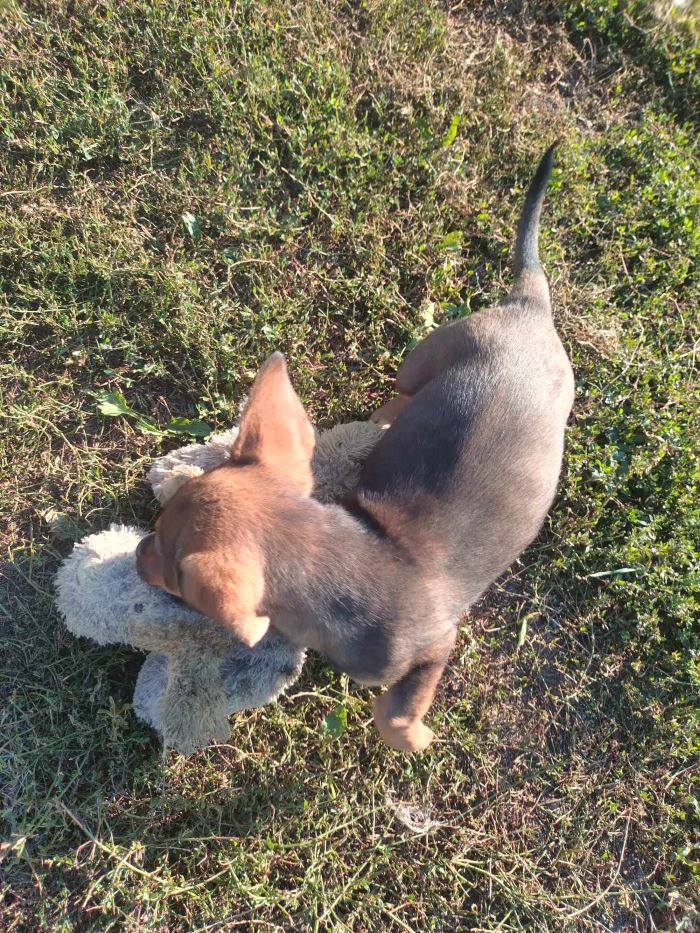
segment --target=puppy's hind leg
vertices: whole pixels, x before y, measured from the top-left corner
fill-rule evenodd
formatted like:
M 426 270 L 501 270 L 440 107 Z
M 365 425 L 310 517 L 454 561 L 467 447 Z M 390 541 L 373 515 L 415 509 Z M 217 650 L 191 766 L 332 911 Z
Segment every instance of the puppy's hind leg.
M 399 368 L 396 379 L 396 389 L 403 395 L 413 396 L 433 379 L 457 363 L 466 362 L 475 353 L 476 347 L 469 319 L 461 319 L 445 325 L 433 331 L 410 352 Z
M 438 684 L 456 637 L 454 629 L 433 645 L 429 655 L 414 667 L 400 680 L 394 684 L 383 694 L 374 699 L 374 720 L 382 739 L 391 747 L 404 751 L 422 751 L 433 741 L 434 733 L 423 723 L 422 718 L 429 710 Z
M 370 416 L 370 420 L 384 429 L 387 429 L 410 402 L 412 397 L 408 395 L 398 395 L 391 399 L 377 410 Z

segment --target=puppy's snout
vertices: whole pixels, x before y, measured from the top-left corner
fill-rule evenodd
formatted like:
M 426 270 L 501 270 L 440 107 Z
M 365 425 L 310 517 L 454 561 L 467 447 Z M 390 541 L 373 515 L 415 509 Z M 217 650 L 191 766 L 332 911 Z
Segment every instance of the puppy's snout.
M 142 580 L 148 583 L 152 582 L 153 569 L 152 568 L 152 556 L 149 560 L 149 554 L 152 554 L 155 533 L 150 533 L 141 539 L 136 549 L 136 565 L 137 571 Z

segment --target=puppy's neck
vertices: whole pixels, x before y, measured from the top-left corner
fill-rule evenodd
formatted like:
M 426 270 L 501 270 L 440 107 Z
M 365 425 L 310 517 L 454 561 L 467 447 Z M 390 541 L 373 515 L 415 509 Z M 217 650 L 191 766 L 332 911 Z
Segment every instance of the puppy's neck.
M 349 510 L 337 505 L 324 505 L 312 499 L 291 497 L 283 502 L 265 535 L 266 614 L 270 615 L 275 626 L 292 640 L 325 653 L 330 607 L 342 600 L 352 604 L 356 622 L 361 625 L 363 612 L 374 614 L 393 601 L 391 593 L 401 582 L 408 569 L 397 544 L 386 537 L 378 523 L 359 508 Z
M 374 576 L 373 565 L 388 563 L 394 565 L 396 558 L 396 545 L 386 537 L 380 525 L 360 509 L 319 503 L 315 500 L 290 497 L 278 511 L 265 538 L 266 571 L 275 597 L 287 601 L 303 587 L 305 581 L 327 582 L 335 578 L 350 581 Z

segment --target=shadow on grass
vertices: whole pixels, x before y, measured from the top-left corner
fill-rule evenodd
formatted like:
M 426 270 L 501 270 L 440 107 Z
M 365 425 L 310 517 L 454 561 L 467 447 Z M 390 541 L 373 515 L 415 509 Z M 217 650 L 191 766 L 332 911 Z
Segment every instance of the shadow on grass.
M 132 693 L 145 653 L 121 646 L 101 647 L 62 628 L 53 600 L 53 580 L 58 562 L 54 556 L 0 563 L 0 648 L 5 660 L 0 675 L 0 695 L 2 699 L 2 761 L 7 823 L 11 839 L 21 839 L 24 856 L 31 853 L 33 839 L 40 833 L 43 847 L 53 832 L 58 845 L 67 812 L 94 826 L 102 822 L 110 799 L 138 801 L 148 809 L 165 805 L 168 766 L 157 733 L 137 720 L 131 708 Z M 263 826 L 280 797 L 295 792 L 297 786 L 266 785 L 258 776 L 253 787 L 234 787 L 241 818 L 232 829 L 243 835 Z M 194 774 L 207 762 L 213 766 L 221 754 L 215 748 L 187 758 L 171 757 Z M 180 809 L 175 798 L 172 811 L 162 825 L 163 838 L 173 838 L 173 815 Z M 152 825 L 151 842 L 158 842 L 157 824 Z M 75 841 L 71 832 L 65 843 L 71 851 Z M 221 822 L 214 806 L 212 820 Z M 195 809 L 198 790 L 193 788 Z

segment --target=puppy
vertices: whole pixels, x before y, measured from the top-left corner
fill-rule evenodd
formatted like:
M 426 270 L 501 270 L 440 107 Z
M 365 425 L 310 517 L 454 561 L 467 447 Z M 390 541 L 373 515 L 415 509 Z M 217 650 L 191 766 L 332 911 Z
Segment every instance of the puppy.
M 140 574 L 226 626 L 249 645 L 261 638 L 270 623 L 295 643 L 315 649 L 361 684 L 389 686 L 374 702 L 374 721 L 385 742 L 410 752 L 426 748 L 434 735 L 423 722 L 456 637 L 457 623 L 467 609 L 536 536 L 553 499 L 561 466 L 565 425 L 573 402 L 574 384 L 570 363 L 553 325 L 548 285 L 538 255 L 539 218 L 552 164 L 554 146 L 546 152 L 529 188 L 516 237 L 513 289 L 502 304 L 436 330 L 409 354 L 397 374 L 398 395 L 373 417 L 389 428 L 367 461 L 353 497 L 342 505 L 323 505 L 311 498 L 314 432 L 290 382 L 283 356 L 276 352 L 264 364 L 255 380 L 229 463 L 183 485 L 159 517 L 155 532 L 141 542 L 137 557 Z

